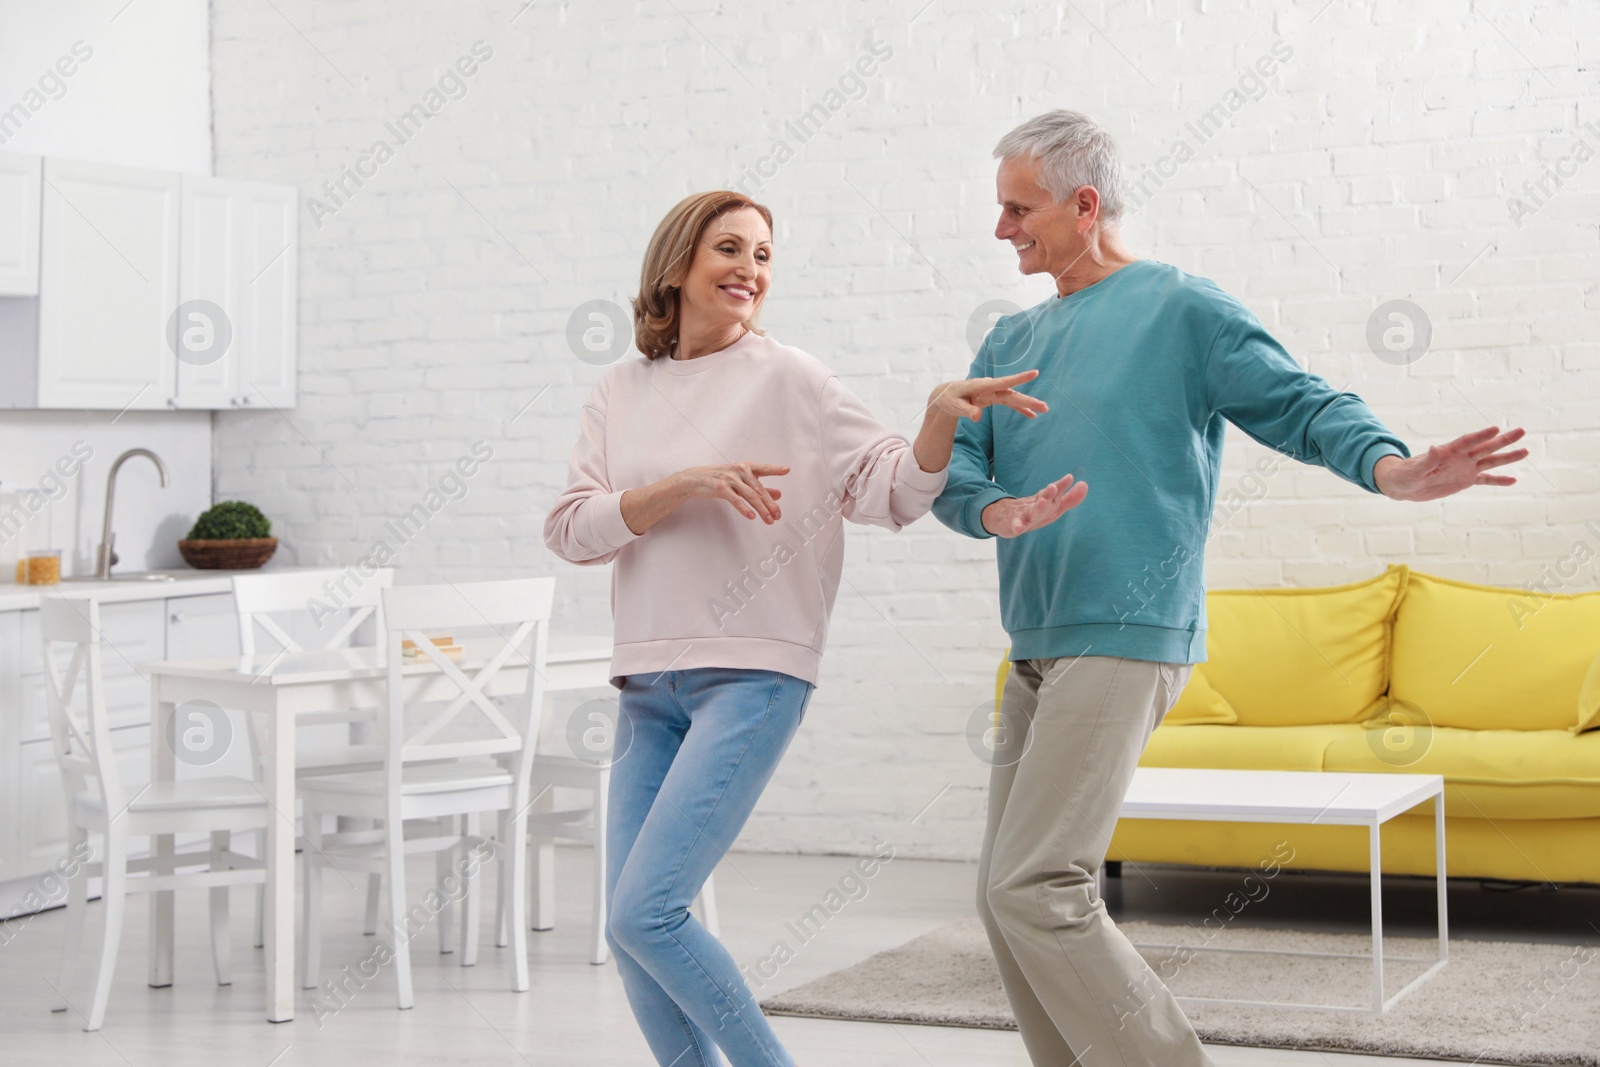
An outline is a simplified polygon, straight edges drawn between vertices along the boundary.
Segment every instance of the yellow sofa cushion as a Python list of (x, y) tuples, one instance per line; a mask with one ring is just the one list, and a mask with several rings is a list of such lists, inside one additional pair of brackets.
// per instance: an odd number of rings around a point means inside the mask
[(1274, 727), (1231, 725), (1203, 725), (1171, 726), (1163, 724), (1154, 731), (1139, 762), (1141, 766), (1315, 771), (1323, 769), (1325, 750), (1342, 731), (1359, 730), (1359, 726), (1351, 724)]
[(1517, 729), (1477, 730), (1445, 727), (1421, 728), (1399, 758), (1394, 747), (1385, 745), (1381, 729), (1351, 726), (1333, 737), (1324, 755), (1324, 770), (1346, 772), (1436, 774), (1446, 777), (1446, 812), (1451, 818), (1508, 819), (1571, 819), (1600, 817), (1600, 731), (1576, 735), (1567, 729), (1525, 730)]
[(1600, 727), (1600, 654), (1597, 654), (1590, 666), (1587, 676), (1581, 688), (1579, 697), (1578, 718), (1574, 732), (1580, 732), (1596, 727)]
[(1403, 565), (1392, 565), (1385, 573), (1366, 581), (1331, 588), (1218, 591), (1208, 593), (1207, 677), (1236, 712), (1238, 724), (1248, 726), (1283, 726), (1359, 722), (1377, 708), (1387, 686), (1390, 630), (1408, 572)]
[(1211, 684), (1200, 666), (1196, 665), (1176, 703), (1164, 719), (1162, 725), (1235, 724), (1238, 720), (1237, 713), (1232, 707)]
[[(1390, 697), (1422, 712), (1433, 725), (1480, 730), (1571, 730), (1586, 673), (1600, 646), (1600, 593), (1561, 595), (1470, 584), (1412, 572), (1394, 623)], [(1213, 675), (1223, 692), (1239, 707), (1231, 692)]]

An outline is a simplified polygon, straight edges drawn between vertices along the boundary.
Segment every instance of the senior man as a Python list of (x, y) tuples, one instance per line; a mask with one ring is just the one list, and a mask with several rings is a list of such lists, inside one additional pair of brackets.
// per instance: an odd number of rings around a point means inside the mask
[(1048, 273), (1057, 287), (1049, 300), (998, 322), (971, 365), (973, 377), (1040, 371), (1027, 391), (1051, 404), (1051, 414), (1031, 421), (1002, 408), (962, 424), (944, 492), (933, 508), (940, 521), (968, 537), (997, 537), (1002, 620), (1011, 638), (1012, 671), (1003, 691), (1001, 717), (1028, 738), (1023, 756), (994, 760), (979, 874), (978, 907), (1031, 1060), (1050, 1067), (1189, 1067), (1211, 1063), (1176, 1001), (1109, 917), (1093, 887), (1137, 760), (1205, 652), (1203, 553), (1218, 485), (1225, 421), (1268, 446), (1396, 500), (1431, 500), (1477, 485), (1511, 485), (1516, 479), (1490, 471), (1526, 457), (1521, 430), (1483, 429), (1414, 457), (1359, 398), (1302, 369), (1241, 303), (1207, 280), (1132, 253), (1119, 236), (1121, 169), (1115, 143), (1100, 125), (1080, 113), (1055, 110), (1006, 134), (995, 150), (1000, 217), (994, 236), (1013, 245), (1023, 274)]

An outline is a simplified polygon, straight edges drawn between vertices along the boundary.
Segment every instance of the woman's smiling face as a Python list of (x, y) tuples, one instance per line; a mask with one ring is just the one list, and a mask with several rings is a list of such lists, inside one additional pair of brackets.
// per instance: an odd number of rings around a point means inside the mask
[(771, 232), (762, 215), (756, 209), (745, 207), (727, 212), (711, 221), (697, 246), (694, 259), (680, 289), (684, 312), (692, 310), (694, 317), (715, 325), (735, 326), (747, 323), (758, 310), (770, 284)]

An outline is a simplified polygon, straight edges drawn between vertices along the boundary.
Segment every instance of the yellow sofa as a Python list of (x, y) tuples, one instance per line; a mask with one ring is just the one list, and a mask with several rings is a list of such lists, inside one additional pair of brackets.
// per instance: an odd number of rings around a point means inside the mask
[[(1146, 748), (1141, 766), (1441, 774), (1446, 780), (1447, 863), (1450, 876), (1600, 884), (1600, 592), (1575, 594), (1496, 588), (1436, 578), (1397, 564), (1371, 580), (1333, 588), (1214, 591), (1208, 594), (1208, 656)], [(1290, 868), (1367, 871), (1367, 831), (1358, 827), (1122, 820), (1113, 835), (1108, 860), (1254, 868), (1285, 840), (1295, 849)], [(1420, 875), (1435, 873), (1432, 804), (1387, 822), (1382, 832), (1384, 871)]]

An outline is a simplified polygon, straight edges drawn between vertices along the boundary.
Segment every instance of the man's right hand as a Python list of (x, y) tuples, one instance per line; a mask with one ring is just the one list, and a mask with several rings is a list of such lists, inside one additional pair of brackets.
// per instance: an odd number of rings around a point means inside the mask
[(1088, 485), (1082, 482), (1074, 483), (1074, 477), (1069, 474), (1029, 497), (1001, 499), (983, 509), (981, 518), (984, 529), (993, 536), (1004, 538), (1016, 537), (1048, 525), (1081, 503), (1087, 495)]

